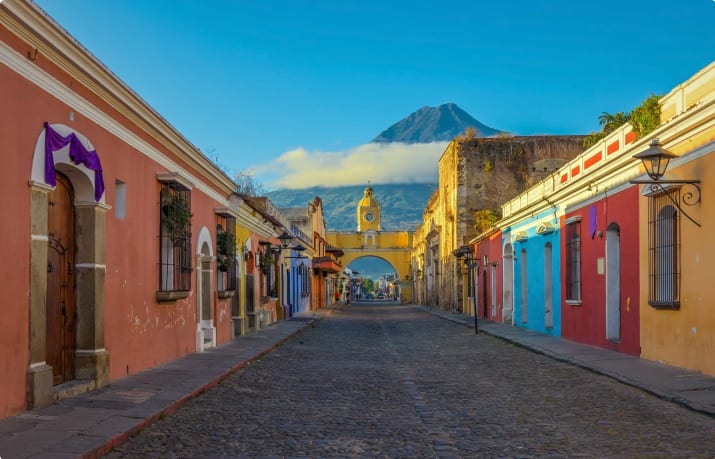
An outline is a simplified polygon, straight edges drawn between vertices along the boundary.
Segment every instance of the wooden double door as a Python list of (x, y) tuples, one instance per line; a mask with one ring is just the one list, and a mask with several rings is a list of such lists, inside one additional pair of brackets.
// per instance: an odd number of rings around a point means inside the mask
[(74, 198), (71, 183), (64, 175), (57, 173), (57, 184), (55, 190), (49, 193), (48, 200), (48, 250), (46, 316), (46, 363), (53, 368), (53, 383), (58, 384), (74, 379), (74, 363), (76, 344), (76, 327), (77, 317), (75, 301), (75, 266)]

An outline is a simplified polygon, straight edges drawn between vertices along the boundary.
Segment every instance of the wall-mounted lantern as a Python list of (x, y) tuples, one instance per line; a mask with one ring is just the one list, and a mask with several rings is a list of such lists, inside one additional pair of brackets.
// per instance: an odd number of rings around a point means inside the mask
[(681, 213), (700, 228), (702, 226), (686, 213), (681, 207), (681, 203), (675, 200), (663, 185), (680, 185), (687, 186), (682, 195), (682, 204), (689, 206), (693, 206), (700, 202), (701, 193), (700, 186), (700, 180), (693, 179), (675, 180), (666, 180), (662, 179), (668, 167), (670, 160), (678, 156), (661, 147), (659, 140), (656, 138), (651, 141), (649, 148), (644, 151), (633, 156), (633, 157), (642, 161), (650, 180), (631, 180), (630, 183), (636, 184), (640, 184), (648, 186), (651, 192), (661, 192), (665, 194)]
[(288, 247), (289, 243), (293, 240), (293, 236), (286, 231), (284, 231), (281, 235), (277, 237), (280, 241), (281, 247), (284, 248), (284, 249)]

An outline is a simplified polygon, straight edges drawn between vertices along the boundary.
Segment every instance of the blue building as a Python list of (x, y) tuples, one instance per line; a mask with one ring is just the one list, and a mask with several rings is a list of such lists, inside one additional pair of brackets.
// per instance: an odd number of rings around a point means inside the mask
[(561, 335), (560, 292), (560, 241), (559, 218), (556, 210), (552, 208), (514, 223), (504, 230), (503, 251), (506, 255), (511, 249), (511, 261), (505, 254), (505, 294), (509, 287), (506, 282), (511, 281), (511, 287), (513, 306), (513, 324), (531, 330), (557, 336)]

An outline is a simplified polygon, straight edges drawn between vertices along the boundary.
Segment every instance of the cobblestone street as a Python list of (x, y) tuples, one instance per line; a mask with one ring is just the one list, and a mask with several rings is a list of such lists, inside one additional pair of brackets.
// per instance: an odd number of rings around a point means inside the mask
[(216, 387), (183, 405), (180, 409), (118, 446), (108, 457), (600, 457), (715, 457), (715, 420), (604, 377), (512, 345), (407, 306), (395, 305), (358, 305), (333, 313), (248, 367), (233, 374)]

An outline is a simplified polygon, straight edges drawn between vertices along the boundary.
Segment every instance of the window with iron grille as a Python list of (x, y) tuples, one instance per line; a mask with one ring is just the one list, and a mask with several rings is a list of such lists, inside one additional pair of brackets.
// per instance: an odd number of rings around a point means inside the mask
[(566, 288), (566, 301), (575, 304), (580, 304), (581, 300), (581, 223), (579, 219), (574, 221), (567, 221), (566, 228), (565, 248)]
[[(263, 252), (260, 256), (259, 261), (259, 266), (262, 274), (261, 279), (261, 292), (264, 297), (277, 298), (277, 288), (278, 250), (276, 247), (272, 247), (269, 242), (262, 242), (260, 243), (263, 247)], [(276, 253), (271, 249), (276, 249)]]
[(649, 199), (649, 304), (656, 308), (679, 309), (680, 277), (680, 245), (679, 214), (672, 204), (673, 201), (679, 202), (679, 189), (672, 189)]
[(188, 292), (191, 288), (191, 275), (192, 271), (191, 256), (191, 191), (183, 185), (177, 182), (161, 182), (159, 206), (160, 221), (159, 240), (160, 257), (159, 266), (159, 292)]
[(310, 271), (308, 267), (303, 263), (299, 267), (299, 275), (301, 279), (301, 297), (310, 297)]
[(219, 292), (228, 292), (236, 290), (237, 281), (236, 268), (237, 270), (236, 255), (236, 237), (235, 232), (236, 224), (236, 220), (233, 216), (227, 215), (219, 215), (216, 231), (217, 277), (217, 288)]
[(278, 262), (279, 258), (279, 253), (273, 252), (275, 251), (270, 251), (269, 254), (271, 257), (271, 264), (269, 265), (268, 284), (268, 291), (271, 298), (278, 298), (278, 280), (277, 282), (280, 267)]

